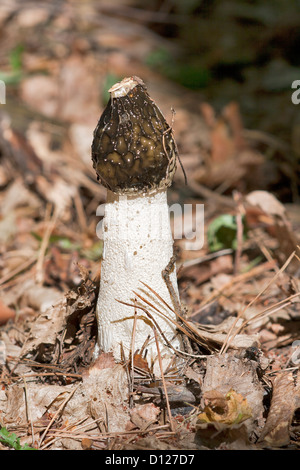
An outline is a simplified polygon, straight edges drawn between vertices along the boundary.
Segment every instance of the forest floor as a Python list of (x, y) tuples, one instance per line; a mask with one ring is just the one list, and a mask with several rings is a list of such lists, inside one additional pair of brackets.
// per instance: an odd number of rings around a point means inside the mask
[[(285, 92), (269, 100), (270, 108), (261, 121), (251, 116), (251, 128), (246, 127), (239, 103), (241, 84), (236, 99), (223, 97), (224, 106), (217, 110), (210, 98), (213, 89), (193, 91), (173, 82), (145, 60), (160, 47), (173, 51), (175, 43), (153, 31), (129, 1), (117, 1), (123, 14), (102, 4), (96, 7), (94, 2), (20, 2), (16, 0), (3, 3), (0, 10), (1, 78), (7, 85), (6, 103), (0, 110), (0, 450), (14, 448), (18, 445), (47, 450), (55, 449), (130, 450), (148, 449), (171, 450), (300, 448), (300, 380), (298, 376), (300, 335), (299, 168), (299, 124), (283, 126), (279, 133), (279, 114), (288, 118), (295, 110), (275, 112), (276, 106), (291, 98)], [(107, 99), (107, 90), (114, 82), (133, 74), (146, 81), (149, 93), (170, 123), (175, 109), (174, 131), (187, 182), (179, 166), (169, 195), (170, 203), (204, 205), (204, 240), (176, 239), (178, 280), (184, 316), (181, 328), (187, 352), (160, 377), (154, 377), (149, 363), (138, 353), (120, 364), (109, 354), (101, 354), (94, 362), (93, 353), (97, 338), (95, 311), (101, 266), (102, 242), (96, 237), (97, 207), (105, 202), (106, 191), (97, 181), (92, 165), (90, 148), (94, 129)]]

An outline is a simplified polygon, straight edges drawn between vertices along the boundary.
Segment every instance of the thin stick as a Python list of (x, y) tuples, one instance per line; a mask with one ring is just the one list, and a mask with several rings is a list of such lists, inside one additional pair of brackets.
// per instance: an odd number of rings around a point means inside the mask
[(27, 378), (34, 377), (55, 376), (70, 377), (80, 379), (82, 379), (82, 376), (79, 374), (57, 372), (45, 372), (43, 373), (31, 373), (25, 374), (21, 377)]
[(207, 297), (200, 303), (200, 307), (205, 306), (224, 292), (228, 288), (232, 287), (240, 282), (246, 281), (248, 279), (256, 276), (262, 273), (264, 273), (270, 269), (274, 269), (276, 265), (275, 261), (271, 262), (267, 261), (261, 265), (256, 266), (249, 271), (245, 273), (239, 275), (234, 278), (220, 288), (213, 291), (211, 295)]
[(229, 340), (234, 338), (239, 330), (240, 329), (237, 329), (231, 338), (231, 334), (237, 323), (240, 318), (243, 317), (247, 309), (251, 307), (253, 304), (269, 287), (286, 268), (291, 261), (295, 254), (295, 252), (293, 252), (288, 259), (284, 264), (282, 267), (273, 277), (267, 284), (244, 308), (238, 314), (235, 321), (231, 327), (228, 333), (220, 350), (219, 354), (221, 354), (227, 350), (229, 346)]
[(234, 264), (234, 273), (235, 275), (239, 273), (240, 269), (240, 263), (242, 250), (243, 236), (243, 229), (242, 214), (243, 210), (241, 200), (241, 194), (237, 192), (234, 192), (233, 197), (237, 204), (237, 212), (236, 216), (237, 232), (236, 231), (237, 248), (235, 253)]
[(81, 384), (78, 385), (78, 386), (74, 388), (74, 390), (70, 392), (69, 396), (65, 399), (57, 411), (52, 418), (50, 422), (46, 428), (40, 440), (38, 448), (39, 447), (40, 447), (48, 431), (59, 414), (63, 409), (67, 403), (71, 398), (77, 390), (78, 388)]
[[(164, 313), (160, 311), (153, 306), (145, 299), (135, 292), (134, 292), (138, 297), (149, 305), (153, 308), (165, 318), (176, 325), (178, 329), (188, 336), (193, 340), (196, 342), (200, 342), (195, 337), (175, 321), (171, 318), (167, 317)], [(136, 307), (140, 309), (145, 312), (147, 316), (151, 319), (153, 323), (157, 328), (162, 336), (164, 340), (169, 347), (174, 350), (175, 353), (181, 354), (181, 351), (176, 350), (172, 345), (167, 339), (159, 326), (147, 309), (139, 305), (137, 305)], [(128, 306), (134, 307), (136, 306), (135, 305), (124, 302), (119, 300), (118, 302)]]
[(232, 254), (233, 250), (231, 248), (227, 249), (228, 248), (213, 253), (189, 260), (183, 262), (181, 268), (180, 273), (186, 269), (195, 265), (201, 264), (216, 258), (224, 256), (228, 254)]
[(189, 182), (189, 188), (197, 194), (198, 194), (202, 197), (209, 200), (210, 201), (216, 201), (216, 202), (221, 204), (222, 205), (228, 206), (235, 209), (236, 205), (234, 201), (233, 201), (231, 197), (226, 196), (215, 193), (215, 191), (208, 189), (208, 188), (192, 179)]
[[(146, 284), (142, 282), (153, 294), (173, 312), (174, 312), (181, 321), (183, 325), (185, 325), (196, 337), (194, 336), (181, 325), (171, 318), (170, 318), (161, 311), (160, 311), (148, 301), (135, 292), (137, 296), (151, 307), (153, 308), (161, 315), (169, 321), (176, 325), (178, 329), (188, 336), (194, 341), (201, 345), (206, 346), (202, 341), (202, 344), (199, 340), (200, 335), (199, 334), (199, 330), (198, 328), (194, 328), (192, 323), (191, 322), (187, 322), (181, 315), (170, 307), (159, 295), (159, 294), (154, 291), (151, 287)], [(146, 310), (146, 314), (148, 315), (148, 313)]]
[(249, 319), (245, 319), (239, 328), (239, 330), (244, 328), (246, 325), (250, 325), (251, 323), (255, 323), (257, 320), (265, 317), (275, 313), (280, 309), (282, 309), (292, 304), (292, 300), (300, 296), (300, 292), (295, 293), (297, 294), (292, 294), (291, 296), (286, 299), (284, 299), (266, 308)]
[(248, 305), (242, 310), (242, 313), (243, 315), (245, 311), (252, 306), (252, 305), (270, 286), (277, 278), (286, 268), (291, 261), (294, 256), (295, 252), (293, 252), (288, 259), (280, 269), (261, 291), (256, 296), (252, 301), (250, 301)]
[(161, 373), (161, 377), (163, 385), (166, 402), (167, 409), (169, 417), (171, 431), (174, 432), (174, 428), (172, 418), (169, 402), (167, 391), (167, 389), (164, 376), (163, 369), (162, 361), (160, 351), (159, 344), (157, 336), (156, 328), (153, 326), (153, 330), (155, 339), (156, 346), (157, 348), (159, 365)]
[[(39, 449), (43, 450), (50, 445), (54, 443), (54, 442), (62, 437), (68, 437), (73, 438), (72, 434), (76, 436), (79, 435), (78, 430), (93, 424), (97, 427), (97, 423), (103, 419), (104, 418), (99, 418), (93, 421), (95, 422), (91, 423), (87, 423), (80, 426), (77, 425), (80, 424), (87, 420), (90, 417), (86, 417), (82, 419), (81, 418), (78, 422), (68, 424), (64, 430), (50, 430), (50, 432), (54, 432), (59, 435), (56, 438), (54, 434), (50, 434), (49, 440)], [(72, 429), (73, 427), (77, 427), (76, 428), (73, 432)], [(88, 436), (83, 435), (81, 439)]]
[[(43, 266), (45, 255), (49, 242), (50, 237), (56, 223), (58, 215), (58, 211), (55, 207), (52, 219), (50, 219), (46, 228), (42, 241), (38, 256), (36, 267), (36, 272), (35, 279), (38, 284), (43, 284), (44, 278)], [(46, 214), (45, 221), (50, 217), (51, 207), (52, 206), (48, 205)]]
[(74, 202), (77, 213), (78, 219), (79, 224), (83, 233), (85, 233), (87, 229), (87, 223), (82, 201), (79, 193), (78, 190), (77, 190), (73, 199), (74, 199)]
[[(134, 379), (134, 355), (135, 335), (136, 331), (137, 315), (137, 310), (135, 307), (134, 312), (134, 318), (132, 334), (131, 351), (131, 371), (130, 392), (129, 405), (131, 409), (133, 406), (133, 399)], [(134, 303), (136, 303), (136, 299), (135, 298)]]
[[(96, 435), (85, 433), (75, 433), (71, 434), (71, 432), (66, 432), (63, 430), (50, 430), (51, 436), (54, 439), (49, 443), (52, 444), (56, 440), (60, 438), (65, 437), (82, 440), (84, 438), (88, 438), (94, 441), (101, 441), (109, 439), (113, 437), (125, 436), (130, 435), (142, 435), (148, 433), (152, 433), (169, 427), (168, 423), (167, 425), (163, 425), (155, 426), (151, 428), (145, 430), (145, 429), (130, 431), (125, 431), (104, 433), (100, 433), (100, 435)], [(42, 448), (43, 449), (50, 444), (46, 443)]]
[(175, 309), (175, 313), (181, 313), (181, 307), (180, 300), (176, 294), (173, 286), (170, 280), (170, 273), (175, 267), (176, 259), (176, 255), (173, 255), (165, 269), (162, 272), (162, 276), (166, 284), (169, 291), (174, 304)]
[(32, 443), (32, 447), (34, 444), (34, 432), (32, 420), (31, 413), (29, 405), (28, 398), (27, 385), (26, 380), (24, 376), (22, 376), (24, 384), (25, 402), (27, 418), (28, 422), (29, 421), (31, 427)]
[(18, 274), (24, 270), (28, 268), (35, 263), (37, 259), (37, 258), (35, 254), (34, 256), (30, 258), (16, 268), (11, 271), (0, 279), (0, 285), (3, 285), (13, 277)]

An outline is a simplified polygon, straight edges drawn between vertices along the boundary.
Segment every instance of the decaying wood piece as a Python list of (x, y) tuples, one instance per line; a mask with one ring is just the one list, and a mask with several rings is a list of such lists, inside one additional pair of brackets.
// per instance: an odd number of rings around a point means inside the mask
[(290, 427), (296, 406), (296, 401), (294, 381), (292, 373), (288, 372), (289, 373), (280, 373), (274, 378), (273, 385), (273, 392), (270, 410), (263, 430), (258, 441), (269, 446), (281, 447), (290, 444)]
[[(193, 405), (196, 404), (196, 397), (186, 386), (182, 385), (171, 385), (169, 384), (167, 388), (168, 398), (170, 403), (173, 406), (180, 404), (180, 406), (186, 406), (189, 404)], [(164, 390), (160, 387), (148, 387), (141, 385), (136, 388), (136, 393), (143, 393), (154, 397), (154, 402), (160, 402), (165, 399), (165, 395)]]

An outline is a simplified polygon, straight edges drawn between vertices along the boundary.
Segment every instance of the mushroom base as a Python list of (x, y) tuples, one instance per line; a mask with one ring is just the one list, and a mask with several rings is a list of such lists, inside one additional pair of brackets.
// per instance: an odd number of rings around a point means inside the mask
[[(149, 194), (141, 194), (134, 196), (121, 196), (108, 191), (108, 195), (102, 227), (102, 234), (104, 242), (104, 250), (101, 271), (100, 291), (97, 306), (98, 336), (98, 345), (100, 350), (106, 352), (113, 352), (115, 359), (121, 359), (121, 344), (127, 358), (131, 350), (136, 351), (141, 349), (149, 336), (150, 340), (147, 344), (147, 358), (149, 363), (158, 358), (158, 353), (153, 328), (156, 328), (161, 356), (172, 357), (175, 353), (162, 336), (161, 331), (171, 345), (176, 349), (181, 349), (181, 342), (176, 331), (174, 307), (174, 303), (167, 286), (162, 276), (162, 272), (168, 264), (173, 254), (173, 242), (171, 230), (166, 190), (158, 190)], [(170, 279), (178, 302), (179, 296), (175, 268), (170, 274)], [(157, 295), (143, 284), (147, 284)], [(146, 302), (139, 298), (136, 294), (140, 295)], [(169, 305), (171, 309), (166, 306), (163, 301)]]

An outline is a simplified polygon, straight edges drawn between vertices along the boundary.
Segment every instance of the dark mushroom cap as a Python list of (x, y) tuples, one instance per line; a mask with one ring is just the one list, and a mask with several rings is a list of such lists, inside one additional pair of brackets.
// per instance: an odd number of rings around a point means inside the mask
[(111, 96), (94, 132), (94, 137), (92, 145), (92, 154), (93, 166), (101, 183), (113, 192), (122, 194), (148, 191), (155, 188), (164, 188), (171, 184), (176, 168), (176, 161), (177, 151), (171, 127), (167, 123), (160, 110), (149, 96), (142, 80), (137, 77), (129, 77), (114, 85), (110, 90)]

